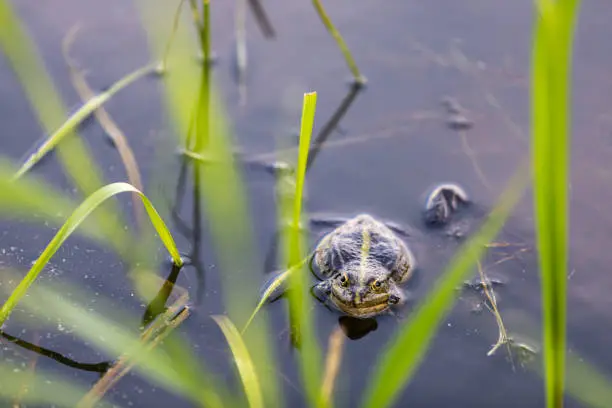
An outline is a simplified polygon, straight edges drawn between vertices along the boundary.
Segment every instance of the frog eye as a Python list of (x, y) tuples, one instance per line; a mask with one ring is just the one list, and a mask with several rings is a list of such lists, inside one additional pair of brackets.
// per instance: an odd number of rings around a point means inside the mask
[(348, 284), (348, 276), (345, 274), (341, 274), (339, 278), (339, 280), (342, 286), (347, 286)]
[(381, 288), (383, 283), (382, 281), (377, 279), (378, 280), (374, 280), (371, 285), (374, 290), (379, 289)]

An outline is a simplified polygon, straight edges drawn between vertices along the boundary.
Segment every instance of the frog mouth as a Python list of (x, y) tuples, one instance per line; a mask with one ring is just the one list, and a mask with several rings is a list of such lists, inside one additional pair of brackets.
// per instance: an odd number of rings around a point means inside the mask
[(383, 312), (390, 307), (388, 302), (389, 296), (381, 296), (371, 300), (355, 304), (352, 302), (349, 303), (335, 295), (332, 290), (330, 298), (336, 307), (343, 312), (353, 317), (366, 318), (374, 316)]

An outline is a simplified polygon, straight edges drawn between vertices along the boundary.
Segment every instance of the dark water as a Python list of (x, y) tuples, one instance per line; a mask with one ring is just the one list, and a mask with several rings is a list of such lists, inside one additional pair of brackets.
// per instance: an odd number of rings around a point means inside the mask
[[(490, 208), (520, 160), (528, 153), (531, 1), (508, 2), (468, 0), (460, 2), (440, 1), (385, 1), (384, 6), (364, 1), (326, 4), (329, 13), (346, 40), (369, 83), (367, 89), (359, 93), (341, 122), (341, 132), (332, 133), (330, 145), (320, 153), (308, 177), (308, 210), (350, 215), (362, 212), (421, 228), (421, 194), (434, 183), (454, 180), (462, 184), (481, 208)], [(605, 40), (611, 36), (612, 5), (603, 0), (590, 0), (583, 5), (576, 41), (571, 200), (571, 257), (569, 283), (569, 340), (572, 350), (612, 374), (610, 317), (612, 281), (608, 273), (612, 218), (608, 215), (612, 150), (612, 60)], [(267, 42), (248, 15), (249, 64), (247, 106), (239, 106), (239, 93), (232, 76), (233, 12), (231, 4), (213, 3), (213, 47), (220, 58), (215, 75), (243, 150), (260, 154), (274, 150), (276, 134), (289, 135), (298, 122), (300, 94), (310, 89), (318, 92), (316, 133), (346, 96), (348, 71), (340, 54), (308, 2), (267, 1), (266, 5), (279, 36)], [(428, 355), (396, 405), (416, 407), (435, 406), (544, 406), (543, 384), (536, 374), (509, 364), (503, 349), (490, 358), (485, 355), (497, 338), (497, 326), (490, 312), (473, 313), (478, 297), (465, 291), (437, 334)], [(36, 41), (49, 70), (69, 106), (78, 102), (61, 55), (61, 40), (71, 26), (79, 21), (83, 28), (72, 53), (90, 72), (88, 78), (93, 87), (102, 88), (148, 60), (146, 40), (135, 8), (129, 3), (114, 0), (102, 3), (71, 1), (42, 2), (23, 0), (15, 4)], [(140, 81), (108, 102), (108, 110), (127, 135), (143, 173), (146, 190), (160, 195), (172, 189), (178, 175), (172, 159), (173, 138), (165, 131), (159, 90), (152, 81)], [(540, 303), (530, 195), (519, 206), (499, 240), (521, 243), (521, 247), (495, 249), (486, 259), (487, 272), (508, 282), (498, 289), (499, 306), (510, 331), (527, 334), (523, 316), (539, 323)], [(96, 295), (110, 299), (111, 305), (141, 314), (143, 309), (132, 292), (123, 266), (114, 254), (81, 238), (71, 238), (55, 257), (41, 279), (56, 282), (67, 281), (91, 291), (91, 309), (96, 308)], [(371, 366), (398, 326), (393, 318), (379, 320), (377, 329), (358, 341), (347, 341), (336, 393), (338, 406), (355, 406), (367, 385)], [(40, 136), (40, 130), (5, 60), (0, 59), (0, 74), (2, 134), (0, 146), (2, 154), (18, 160)], [(214, 268), (207, 277), (205, 301), (183, 327), (209, 368), (231, 378), (224, 340), (208, 314), (225, 312)], [(0, 237), (0, 264), (27, 269), (54, 232), (44, 227), (3, 222)], [(409, 285), (416, 301), (422, 299), (458, 245), (451, 239), (426, 231), (421, 240), (411, 240), (421, 267), (419, 283)], [(271, 178), (259, 172), (247, 176), (261, 262), (272, 236), (275, 217)], [(124, 406), (186, 406), (190, 404), (130, 374), (108, 393), (112, 400)], [(82, 362), (104, 361), (104, 357), (62, 328), (38, 334), (9, 324), (6, 331)], [(303, 399), (284, 327), (282, 307), (278, 302), (270, 307), (282, 372), (286, 406), (302, 406)], [(105, 142), (102, 130), (94, 123), (83, 132), (109, 182), (123, 180), (124, 172), (115, 150)], [(450, 94), (462, 104), (475, 126), (462, 134), (448, 128), (441, 99)], [(98, 375), (72, 369), (42, 357), (37, 365), (90, 385)], [(71, 188), (54, 160), (48, 160), (35, 171), (69, 194)], [(316, 307), (319, 342), (324, 346), (339, 317)], [(26, 364), (33, 353), (3, 342), (0, 348), (2, 358)], [(189, 268), (178, 279), (195, 294), (197, 280)], [(527, 249), (511, 260), (493, 265), (522, 247)], [(182, 216), (190, 220), (190, 208), (186, 204)], [(581, 406), (570, 397), (567, 406)], [(287, 97), (295, 107), (287, 111)]]

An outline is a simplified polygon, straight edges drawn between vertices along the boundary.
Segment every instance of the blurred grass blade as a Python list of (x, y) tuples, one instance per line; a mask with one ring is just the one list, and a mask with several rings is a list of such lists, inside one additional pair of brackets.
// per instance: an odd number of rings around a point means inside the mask
[(246, 0), (238, 0), (235, 13), (235, 72), (241, 106), (246, 105), (247, 95), (247, 66), (248, 58), (246, 34)]
[(467, 241), (452, 259), (446, 269), (437, 280), (432, 290), (426, 296), (426, 302), (422, 303), (410, 317), (410, 321), (403, 326), (381, 357), (373, 372), (372, 379), (366, 391), (363, 406), (367, 408), (388, 407), (393, 403), (404, 386), (409, 382), (425, 355), (438, 327), (452, 306), (457, 295), (456, 288), (473, 271), (473, 267), (486, 250), (485, 245), (497, 235), (527, 185), (529, 167), (521, 164), (518, 171), (511, 180), (509, 185), (502, 194), (496, 206), (480, 229)]
[[(175, 329), (189, 316), (189, 309), (187, 303), (189, 299), (187, 294), (185, 293), (162, 314), (157, 317), (149, 327), (142, 333), (141, 337), (142, 347), (149, 350), (153, 349), (157, 346)], [(113, 365), (79, 402), (78, 408), (84, 408), (93, 407), (103, 397), (106, 392), (122, 378), (134, 367), (135, 363), (129, 354), (124, 354)]]
[(291, 274), (298, 272), (301, 272), (309, 259), (309, 257), (306, 257), (296, 265), (290, 268), (277, 276), (264, 290), (258, 303), (241, 332), (241, 333), (245, 333), (248, 328), (252, 322), (256, 315), (269, 299), (272, 294), (285, 284)]
[[(44, 66), (43, 62), (39, 56), (35, 45), (19, 22), (15, 13), (7, 0), (0, 0), (0, 48), (5, 54), (26, 95), (34, 110), (46, 134), (50, 136), (65, 120), (67, 110)], [(58, 148), (58, 158), (69, 176), (81, 192), (86, 196), (103, 185), (102, 178), (83, 141), (78, 137), (68, 137)]]
[[(65, 325), (71, 327), (73, 333), (112, 358), (119, 356), (128, 356), (133, 364), (133, 370), (153, 383), (178, 395), (186, 396), (200, 407), (223, 407), (219, 394), (223, 392), (223, 388), (215, 385), (202, 369), (198, 370), (186, 369), (184, 365), (178, 364), (173, 351), (164, 345), (178, 341), (175, 331), (169, 334), (164, 343), (154, 347), (144, 347), (141, 337), (131, 329), (117, 323), (108, 316), (113, 314), (98, 300), (98, 312), (88, 311), (81, 301), (77, 304), (67, 300), (63, 293), (70, 292), (73, 298), (79, 295), (79, 291), (73, 286), (63, 284), (50, 288), (37, 285), (31, 288), (31, 295), (24, 298), (23, 302), (25, 306), (35, 312), (34, 317), (43, 320), (59, 320)], [(181, 341), (180, 353), (188, 353), (190, 361), (202, 361), (193, 355), (188, 342)], [(118, 312), (118, 317), (125, 318), (124, 314)], [(178, 356), (179, 361), (183, 361), (184, 356)], [(155, 326), (163, 330), (164, 325)], [(158, 329), (151, 334), (160, 333)]]
[(240, 334), (232, 322), (226, 316), (216, 315), (212, 317), (219, 326), (224, 334), (231, 349), (236, 365), (238, 369), (247, 398), (251, 408), (263, 408), (264, 405), (260, 387), (259, 380), (249, 353), (243, 340)]
[[(211, 165), (202, 166), (195, 163), (194, 180), (194, 198), (202, 194), (202, 205), (194, 205), (194, 215), (206, 219), (217, 262), (228, 317), (239, 327), (243, 327), (251, 314), (253, 305), (257, 303), (259, 283), (257, 274), (253, 273), (258, 264), (253, 239), (252, 222), (249, 215), (248, 197), (239, 169), (234, 160), (233, 136), (227, 121), (222, 101), (217, 96), (212, 81), (208, 81), (208, 64), (193, 64), (193, 54), (200, 48), (204, 58), (210, 57), (209, 48), (206, 44), (207, 28), (197, 30), (200, 37), (200, 45), (193, 34), (193, 24), (179, 23), (174, 36), (173, 45), (167, 55), (168, 74), (163, 77), (166, 104), (174, 126), (173, 133), (182, 139), (192, 134), (197, 136), (198, 147), (196, 152), (211, 158)], [(163, 55), (171, 27), (167, 18), (175, 11), (176, 2), (159, 2), (152, 8), (149, 0), (141, 0), (137, 2), (149, 40), (152, 54), (158, 56)], [(251, 325), (244, 338), (250, 352), (259, 378), (269, 377), (270, 367), (275, 367), (273, 348), (266, 316), (261, 316), (257, 325)], [(266, 407), (274, 408), (284, 406), (280, 388), (275, 380), (260, 383)], [(196, 17), (197, 25), (204, 24), (208, 17)], [(210, 6), (205, 1), (200, 14), (206, 14)], [(208, 140), (207, 134), (215, 135)]]
[(263, 34), (267, 38), (271, 38), (275, 37), (275, 31), (273, 26), (260, 0), (248, 0), (248, 3), (254, 15), (259, 27)]
[(569, 133), (571, 113), (568, 108), (572, 41), (575, 18), (579, 0), (564, 0), (554, 1), (538, 0), (535, 5), (536, 15), (532, 61), (532, 132), (536, 227), (542, 287), (545, 377), (547, 406), (551, 408), (563, 407), (565, 381), (566, 315), (568, 216)]
[[(294, 340), (300, 348), (299, 363), (301, 375), (309, 402), (311, 406), (325, 406), (325, 401), (321, 399), (320, 384), (322, 365), (322, 358), (317, 340), (312, 316), (308, 284), (308, 275), (305, 262), (296, 272), (289, 274), (289, 314)], [(304, 190), (306, 169), (315, 114), (317, 98), (316, 92), (304, 93), (301, 121), (299, 147), (295, 177), (295, 192), (293, 196), (293, 202), (283, 199), (279, 204), (280, 208), (291, 203), (293, 210), (290, 228), (283, 228), (283, 217), (287, 214), (289, 209), (279, 208), (282, 242), (285, 249), (285, 257), (290, 267), (297, 266), (306, 255), (305, 242), (301, 229), (302, 213), (302, 202)], [(283, 183), (283, 175), (278, 182)], [(277, 188), (284, 189), (282, 184)]]
[(118, 81), (105, 91), (88, 99), (82, 106), (69, 116), (67, 120), (56, 130), (28, 157), (14, 176), (15, 180), (19, 178), (28, 171), (41, 159), (52, 150), (67, 136), (72, 134), (82, 122), (111, 98), (116, 93), (140, 78), (153, 72), (157, 69), (157, 64), (153, 64), (138, 69)]
[(42, 216), (45, 221), (50, 221), (56, 223), (63, 223), (63, 218), (76, 207), (76, 203), (66, 197), (45, 183), (33, 177), (25, 178), (18, 183), (10, 181), (16, 169), (12, 164), (0, 159), (0, 212), (3, 218), (15, 216), (31, 218)]
[[(0, 362), (0, 376), (1, 380), (0, 389), (0, 404), (6, 407), (11, 406), (15, 407), (24, 405), (49, 406), (72, 408), (87, 390), (83, 385), (76, 385), (74, 378), (64, 378), (56, 372), (42, 371), (38, 368), (33, 374), (19, 366), (8, 363), (6, 358), (4, 362)], [(28, 392), (20, 394), (19, 405), (11, 405), (15, 396), (21, 393), (23, 385), (27, 383)], [(103, 407), (118, 406), (101, 400), (98, 406)]]
[(27, 274), (0, 309), (0, 328), (14, 308), (24, 295), (47, 263), (63, 243), (88, 216), (93, 211), (107, 199), (123, 192), (134, 192), (139, 194), (151, 221), (164, 245), (173, 258), (173, 262), (179, 266), (183, 264), (175, 243), (167, 227), (147, 197), (133, 186), (121, 182), (107, 185), (98, 190), (86, 199), (70, 216), (41, 254)]
[(336, 381), (341, 365), (344, 345), (346, 337), (341, 327), (337, 326), (335, 330), (330, 335), (328, 343), (329, 344), (325, 368), (325, 374), (322, 381), (321, 388), (321, 397), (325, 406), (332, 406), (333, 392)]

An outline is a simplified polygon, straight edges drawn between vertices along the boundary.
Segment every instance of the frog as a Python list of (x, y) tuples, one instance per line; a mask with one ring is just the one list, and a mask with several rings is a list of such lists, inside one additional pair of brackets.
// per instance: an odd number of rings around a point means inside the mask
[(312, 287), (312, 294), (322, 303), (343, 313), (348, 316), (361, 319), (366, 319), (386, 313), (390, 313), (406, 303), (407, 296), (401, 285), (411, 279), (416, 268), (416, 260), (412, 251), (391, 227), (369, 214), (360, 214), (351, 218), (323, 237), (314, 250), (310, 260), (311, 270), (319, 270), (315, 275), (321, 280)]
[[(403, 287), (414, 278), (417, 267), (416, 257), (404, 238), (419, 236), (419, 232), (410, 227), (379, 218), (367, 213), (361, 213), (352, 217), (334, 216), (327, 214), (311, 214), (309, 221), (310, 227), (324, 227), (330, 229), (319, 241), (307, 258), (309, 269), (318, 281), (311, 288), (311, 293), (317, 300), (330, 309), (355, 319), (368, 319), (387, 314), (393, 314), (410, 299)], [(453, 224), (452, 220), (459, 206), (471, 202), (464, 190), (454, 183), (444, 183), (429, 191), (423, 210), (424, 224), (430, 227)], [(284, 295), (288, 273), (302, 267), (272, 272), (264, 283), (260, 292), (260, 303), (272, 303)], [(275, 252), (270, 251), (266, 269), (271, 270)]]

